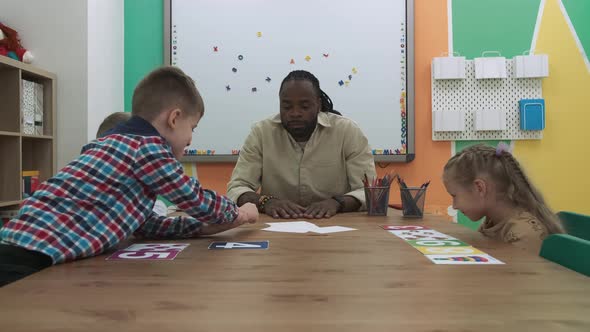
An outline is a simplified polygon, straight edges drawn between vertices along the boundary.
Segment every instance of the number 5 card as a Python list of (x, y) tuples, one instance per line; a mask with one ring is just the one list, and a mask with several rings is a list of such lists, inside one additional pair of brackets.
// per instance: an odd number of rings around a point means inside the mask
[(183, 243), (142, 243), (138, 244), (134, 244), (125, 249), (117, 251), (110, 256), (105, 259), (107, 260), (173, 260), (184, 249), (189, 246), (189, 244)]

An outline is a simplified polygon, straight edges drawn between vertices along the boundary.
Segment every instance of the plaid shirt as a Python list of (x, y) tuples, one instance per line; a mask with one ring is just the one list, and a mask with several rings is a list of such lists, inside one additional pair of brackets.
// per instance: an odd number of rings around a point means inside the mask
[[(234, 202), (209, 190), (203, 189), (198, 181), (183, 174), (182, 166), (174, 157), (169, 146), (150, 123), (138, 117), (133, 117), (129, 121), (110, 131), (108, 135), (90, 143), (83, 148), (81, 155), (48, 180), (39, 186), (32, 196), (24, 201), (17, 217), (8, 222), (0, 231), (0, 242), (47, 254), (53, 259), (54, 264), (95, 255), (113, 247), (133, 234), (150, 237), (190, 237), (197, 234), (203, 222), (220, 224), (233, 222), (239, 213)], [(152, 210), (157, 194), (165, 197), (191, 216), (171, 218), (157, 216)]]

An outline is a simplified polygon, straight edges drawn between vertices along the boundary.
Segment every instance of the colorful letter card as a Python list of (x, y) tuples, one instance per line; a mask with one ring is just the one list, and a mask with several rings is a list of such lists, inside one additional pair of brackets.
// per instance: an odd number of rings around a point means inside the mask
[(453, 237), (428, 228), (424, 226), (414, 225), (381, 225), (381, 227), (396, 236), (404, 240), (409, 244), (422, 253), (429, 259), (436, 264), (454, 264), (458, 265), (475, 264), (505, 264), (496, 259), (460, 240)]
[(461, 246), (457, 247), (413, 247), (426, 255), (443, 255), (447, 254), (456, 255), (466, 255), (481, 254), (485, 254), (477, 249), (473, 247), (469, 246)]
[(486, 254), (480, 254), (476, 255), (427, 255), (425, 256), (436, 264), (452, 264), (459, 265), (482, 264), (504, 264), (504, 263)]
[(407, 241), (416, 240), (414, 241), (423, 240), (447, 240), (456, 239), (452, 237), (434, 230), (404, 230), (402, 231), (388, 231), (391, 233)]

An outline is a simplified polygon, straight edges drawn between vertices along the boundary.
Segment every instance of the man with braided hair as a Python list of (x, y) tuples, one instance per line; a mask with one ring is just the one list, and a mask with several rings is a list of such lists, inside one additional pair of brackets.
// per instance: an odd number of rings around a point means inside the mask
[(365, 175), (371, 178), (375, 177), (375, 167), (373, 157), (366, 137), (356, 123), (334, 111), (332, 102), (326, 93), (321, 90), (318, 79), (308, 71), (298, 70), (288, 74), (283, 81), (279, 90), (280, 106), (280, 113), (254, 125), (241, 150), (238, 161), (228, 185), (228, 196), (240, 205), (250, 202), (256, 204), (260, 211), (276, 218), (328, 218), (340, 212), (357, 211), (366, 207), (362, 179)]

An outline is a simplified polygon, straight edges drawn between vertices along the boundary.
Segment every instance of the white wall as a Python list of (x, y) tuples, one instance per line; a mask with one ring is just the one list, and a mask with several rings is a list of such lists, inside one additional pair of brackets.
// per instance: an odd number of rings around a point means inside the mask
[(57, 162), (59, 169), (79, 155), (81, 147), (95, 136), (99, 124), (107, 114), (124, 109), (124, 92), (124, 2), (119, 0), (0, 0), (0, 21), (18, 31), (24, 47), (31, 51), (35, 57), (33, 65), (57, 74)]
[(99, 125), (108, 114), (115, 112), (124, 111), (124, 1), (118, 0), (88, 0), (88, 97), (87, 140), (94, 139)]
[(24, 47), (31, 51), (35, 57), (33, 65), (57, 74), (57, 156), (58, 168), (62, 167), (79, 154), (81, 146), (87, 139), (87, 2), (78, 0), (54, 0), (50, 1), (42, 0), (0, 0), (0, 21), (18, 31)]

